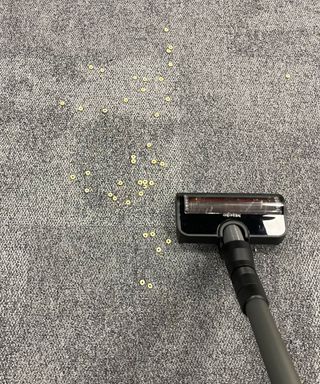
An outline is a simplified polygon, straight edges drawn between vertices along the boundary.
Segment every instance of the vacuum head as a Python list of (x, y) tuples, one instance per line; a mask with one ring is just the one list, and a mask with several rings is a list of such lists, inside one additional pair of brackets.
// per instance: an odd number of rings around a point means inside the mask
[(283, 240), (286, 232), (285, 207), (285, 202), (283, 196), (279, 194), (230, 194), (178, 193), (176, 196), (176, 219), (177, 233), (179, 242), (198, 243), (214, 243), (219, 244), (223, 236), (224, 228), (232, 223), (237, 224), (241, 229), (246, 240), (255, 243), (278, 244)]

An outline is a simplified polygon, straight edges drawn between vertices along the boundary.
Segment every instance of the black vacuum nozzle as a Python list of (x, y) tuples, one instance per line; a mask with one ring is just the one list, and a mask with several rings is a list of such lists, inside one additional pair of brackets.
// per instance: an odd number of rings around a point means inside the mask
[(194, 194), (186, 193), (178, 193), (176, 196), (176, 218), (178, 238), (180, 242), (196, 242), (219, 243), (222, 237), (225, 226), (234, 222), (242, 229), (244, 237), (254, 243), (261, 243), (278, 244), (283, 240), (286, 231), (285, 216), (285, 205), (284, 198), (278, 194), (206, 194), (198, 193)]

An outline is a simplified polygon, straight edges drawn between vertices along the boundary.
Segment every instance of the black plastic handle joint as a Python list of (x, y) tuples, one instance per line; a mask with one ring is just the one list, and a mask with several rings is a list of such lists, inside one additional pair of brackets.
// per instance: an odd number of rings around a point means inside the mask
[(244, 314), (246, 314), (246, 305), (252, 298), (256, 298), (258, 297), (262, 299), (268, 304), (268, 300), (259, 278), (256, 272), (251, 248), (249, 243), (243, 240), (238, 240), (225, 243), (220, 250), (225, 262), (227, 268), (240, 306)]

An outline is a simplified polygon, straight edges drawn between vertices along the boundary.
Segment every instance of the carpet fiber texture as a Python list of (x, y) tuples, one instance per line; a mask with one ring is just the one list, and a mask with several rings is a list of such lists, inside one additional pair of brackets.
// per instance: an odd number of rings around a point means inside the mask
[[(319, 128), (320, 102), (320, 10), (318, 1), (269, 0), (265, 1), (241, 0), (211, 1), (204, 0), (64, 1), (11, 2), (3, 0), (1, 4), (0, 107), (1, 240), (0, 249), (0, 383), (14, 384), (183, 383), (198, 384), (269, 383), (247, 318), (241, 313), (225, 268), (216, 249), (209, 246), (178, 244), (175, 235), (174, 200), (175, 192), (278, 192), (286, 197), (288, 208), (288, 234), (283, 243), (275, 248), (259, 246), (255, 250), (256, 266), (268, 296), (272, 313), (293, 359), (303, 383), (320, 383), (320, 274), (320, 214), (320, 141)], [(154, 180), (154, 185), (139, 185), (137, 180)]]

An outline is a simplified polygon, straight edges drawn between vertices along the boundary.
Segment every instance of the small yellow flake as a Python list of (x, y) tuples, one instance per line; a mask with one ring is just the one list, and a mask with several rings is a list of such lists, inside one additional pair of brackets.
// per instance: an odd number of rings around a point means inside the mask
[(133, 75), (132, 78), (133, 80), (137, 80), (138, 78), (138, 76), (137, 75)]
[(167, 47), (168, 49), (173, 50), (174, 48), (172, 44), (169, 44)]
[(170, 245), (172, 242), (173, 241), (169, 238), (167, 239), (166, 239), (165, 243), (166, 241), (166, 244)]
[(158, 79), (160, 82), (164, 81), (164, 77), (160, 76), (159, 75)]
[(160, 113), (159, 112), (155, 112), (154, 115), (154, 117), (158, 118), (160, 115)]
[(89, 64), (88, 67), (89, 70), (93, 70), (94, 68), (95, 67), (91, 64)]
[(168, 27), (164, 27), (163, 30), (165, 32), (169, 32), (169, 28)]
[(169, 54), (173, 53), (172, 52), (172, 50), (168, 48), (167, 47), (166, 52)]
[(144, 77), (142, 78), (143, 82), (148, 82), (149, 81), (147, 77)]
[(64, 100), (60, 100), (59, 103), (59, 104), (61, 107), (65, 106), (65, 101)]
[(144, 238), (148, 238), (149, 234), (150, 233), (145, 232), (144, 234), (143, 232), (143, 236)]
[(141, 87), (140, 90), (142, 93), (146, 92), (146, 88), (145, 87)]
[(101, 67), (103, 68), (100, 68), (100, 73), (104, 73), (105, 72), (105, 68)]
[(165, 99), (165, 101), (170, 102), (171, 101), (171, 97), (170, 96), (166, 96)]
[(168, 62), (168, 67), (173, 67), (173, 62), (171, 61)]
[(147, 286), (150, 290), (151, 289), (153, 288), (153, 284), (152, 283), (148, 283)]
[(285, 77), (287, 78), (285, 79), (290, 79), (291, 75), (288, 73), (286, 73)]
[(141, 279), (139, 282), (140, 285), (143, 286), (144, 286), (146, 282), (145, 281), (144, 279)]
[(123, 101), (124, 103), (128, 103), (129, 99), (126, 97), (122, 99), (124, 100)]
[(76, 180), (76, 175), (75, 174), (72, 174), (69, 176), (70, 180), (74, 181), (72, 180)]

